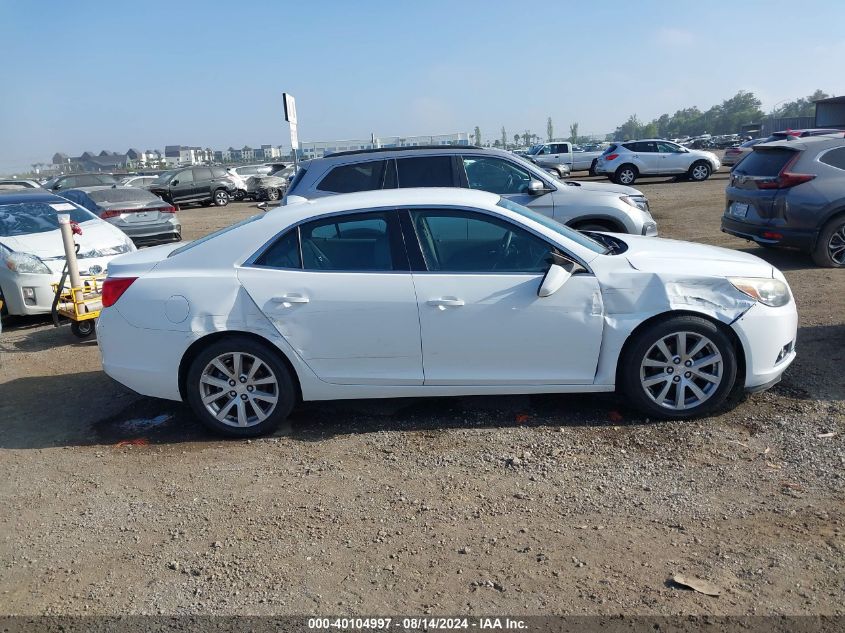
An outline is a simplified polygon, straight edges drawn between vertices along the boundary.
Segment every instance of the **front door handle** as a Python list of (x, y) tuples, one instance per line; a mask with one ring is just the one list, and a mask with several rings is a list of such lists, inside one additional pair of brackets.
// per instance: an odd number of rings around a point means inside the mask
[(305, 296), (294, 293), (284, 295), (272, 298), (272, 303), (287, 304), (304, 304), (309, 302), (309, 298)]
[(448, 307), (459, 307), (465, 305), (465, 302), (461, 299), (453, 297), (442, 297), (440, 298), (434, 299), (427, 301), (428, 305), (432, 306), (437, 307), (442, 310)]

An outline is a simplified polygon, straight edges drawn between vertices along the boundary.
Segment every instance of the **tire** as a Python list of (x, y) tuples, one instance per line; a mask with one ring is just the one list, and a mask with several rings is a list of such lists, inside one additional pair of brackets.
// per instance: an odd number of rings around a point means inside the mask
[(71, 330), (74, 335), (80, 339), (84, 339), (88, 338), (94, 334), (96, 329), (95, 319), (88, 319), (81, 321), (71, 321)]
[(236, 201), (242, 201), (245, 199), (246, 195), (242, 190), (237, 190), (234, 197)]
[(589, 173), (589, 176), (594, 176), (598, 175), (596, 173), (597, 159), (594, 159), (591, 163), (588, 173)]
[[(674, 317), (655, 323), (636, 335), (620, 361), (619, 384), (622, 392), (635, 407), (652, 417), (672, 419), (685, 419), (706, 415), (722, 405), (733, 389), (737, 374), (737, 362), (736, 351), (732, 343), (716, 324), (704, 318), (684, 315)], [(677, 352), (686, 340), (686, 353)], [(661, 352), (661, 346), (670, 353)]]
[[(271, 433), (287, 418), (296, 401), (296, 392), (293, 379), (287, 366), (270, 347), (243, 336), (231, 336), (211, 344), (201, 351), (190, 365), (186, 378), (187, 401), (198, 419), (213, 432), (231, 437), (252, 437)], [(240, 370), (236, 372), (235, 362), (240, 362)], [(218, 393), (217, 399), (208, 399)], [(261, 363), (256, 369), (255, 362)]]
[(840, 214), (827, 222), (821, 230), (815, 246), (811, 253), (814, 263), (820, 267), (833, 268), (845, 268), (845, 214)]
[(219, 189), (214, 191), (212, 199), (213, 204), (218, 207), (224, 207), (228, 205), (231, 199), (228, 193), (225, 189)]
[(276, 188), (269, 188), (266, 192), (266, 197), (268, 201), (274, 201), (278, 200), (280, 196), (280, 191)]
[(704, 161), (698, 161), (691, 166), (688, 173), (688, 178), (693, 181), (700, 182), (707, 180), (710, 176), (712, 172), (712, 168), (711, 165)]
[(614, 174), (614, 183), (629, 186), (633, 185), (639, 175), (636, 167), (630, 164), (626, 164), (619, 167)]

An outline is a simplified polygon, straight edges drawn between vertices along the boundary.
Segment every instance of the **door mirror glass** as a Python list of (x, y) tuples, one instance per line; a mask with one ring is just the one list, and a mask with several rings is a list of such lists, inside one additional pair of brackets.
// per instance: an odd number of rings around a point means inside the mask
[(541, 181), (537, 180), (531, 180), (527, 186), (527, 194), (535, 196), (541, 195), (548, 192), (545, 186)]
[(544, 277), (538, 290), (538, 297), (549, 297), (560, 289), (572, 275), (572, 267), (564, 267), (565, 265), (555, 263), (551, 265), (549, 269)]

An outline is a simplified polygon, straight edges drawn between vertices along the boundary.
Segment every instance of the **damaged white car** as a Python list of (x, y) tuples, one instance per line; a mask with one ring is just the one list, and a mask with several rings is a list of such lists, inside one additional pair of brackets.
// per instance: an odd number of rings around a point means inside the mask
[(197, 416), (213, 430), (236, 436), (258, 435), (273, 430), (300, 400), (532, 393), (619, 392), (649, 416), (685, 418), (714, 412), (733, 389), (762, 390), (774, 384), (793, 360), (798, 314), (784, 275), (759, 258), (726, 249), (640, 236), (599, 233), (584, 235), (495, 194), (468, 190), (428, 188), (389, 190), (335, 196), (285, 206), (189, 244), (155, 247), (117, 258), (110, 266), (97, 333), (104, 369), (109, 375), (140, 394), (189, 402)]

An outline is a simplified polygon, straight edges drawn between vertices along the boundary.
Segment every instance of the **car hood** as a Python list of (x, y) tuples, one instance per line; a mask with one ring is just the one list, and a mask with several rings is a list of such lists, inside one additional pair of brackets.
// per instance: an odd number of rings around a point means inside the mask
[[(103, 256), (119, 254), (113, 249), (126, 247), (128, 238), (121, 231), (105, 221), (94, 220), (81, 223), (82, 235), (74, 235), (74, 240), (80, 246), (79, 251), (80, 258), (87, 256)], [(63, 258), (65, 254), (60, 229), (51, 231), (7, 237), (0, 237), (0, 243), (15, 251), (35, 255), (42, 259)], [(100, 251), (100, 255), (91, 255)]]
[(617, 234), (616, 237), (628, 245), (628, 251), (618, 256), (626, 258), (631, 266), (639, 271), (676, 276), (711, 277), (727, 277), (732, 276), (770, 278), (774, 277), (774, 270), (771, 265), (756, 256), (730, 249), (661, 238)]
[(632, 187), (621, 185), (587, 181), (575, 181), (570, 180), (563, 182), (568, 186), (575, 187), (583, 191), (596, 191), (598, 192), (632, 196), (643, 196), (644, 194), (639, 190)]

